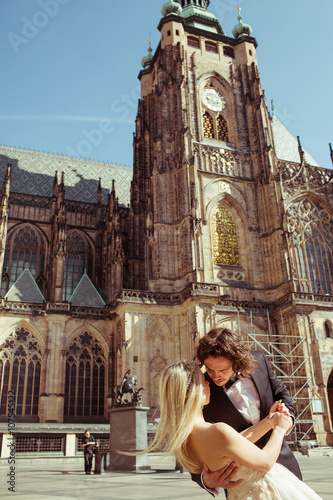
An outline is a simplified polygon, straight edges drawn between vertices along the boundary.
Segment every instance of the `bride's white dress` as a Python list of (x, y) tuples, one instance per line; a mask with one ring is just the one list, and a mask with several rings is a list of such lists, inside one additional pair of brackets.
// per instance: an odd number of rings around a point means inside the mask
[(282, 465), (276, 463), (270, 471), (266, 474), (262, 472), (254, 470), (244, 466), (240, 466), (236, 476), (233, 480), (242, 478), (244, 481), (240, 484), (228, 490), (228, 500), (321, 500), (321, 498), (308, 486)]

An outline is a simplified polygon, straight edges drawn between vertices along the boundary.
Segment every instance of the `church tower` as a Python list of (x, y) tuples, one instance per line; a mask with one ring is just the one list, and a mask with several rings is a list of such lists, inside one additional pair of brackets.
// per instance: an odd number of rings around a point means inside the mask
[[(134, 141), (134, 164), (126, 243), (128, 288), (142, 291), (125, 298), (140, 296), (144, 306), (125, 320), (125, 338), (144, 344), (145, 367), (139, 375), (146, 381), (148, 405), (155, 406), (156, 381), (158, 372), (169, 360), (192, 357), (198, 339), (213, 327), (223, 326), (242, 333), (251, 344), (264, 351), (294, 397), (294, 405), (299, 417), (295, 426), (295, 440), (315, 437), (311, 401), (319, 399), (323, 408), (329, 408), (320, 368), (316, 373), (310, 360), (320, 357), (314, 334), (326, 345), (332, 323), (331, 313), (323, 309), (328, 297), (310, 295), (322, 289), (329, 295), (332, 289), (323, 281), (321, 269), (328, 269), (332, 251), (320, 252), (320, 243), (304, 242), (310, 233), (304, 232), (304, 239), (295, 228), (296, 217), (310, 217), (310, 198), (324, 207), (323, 193), (331, 192), (331, 175), (323, 169), (315, 168), (293, 136), (293, 156), (280, 150), (289, 142), (281, 137), (289, 133), (277, 119), (268, 113), (256, 57), (257, 42), (238, 9), (238, 21), (232, 31), (233, 37), (227, 36), (216, 16), (208, 11), (209, 0), (170, 0), (162, 6), (162, 18), (158, 26), (162, 38), (154, 54), (150, 44), (139, 75), (141, 89)], [(321, 416), (316, 425), (316, 439), (324, 440), (329, 423)], [(331, 215), (324, 219), (330, 223), (323, 233), (332, 234)], [(314, 208), (311, 213), (324, 214), (323, 210)], [(129, 352), (123, 358), (130, 364)]]
[(130, 275), (136, 277), (130, 287), (158, 291), (179, 292), (191, 283), (216, 284), (223, 287), (223, 294), (242, 299), (244, 288), (252, 290), (251, 300), (262, 299), (268, 286), (278, 298), (279, 288), (288, 287), (288, 268), (286, 259), (275, 260), (273, 248), (284, 254), (283, 212), (280, 205), (281, 191), (277, 172), (271, 123), (266, 105), (256, 58), (257, 41), (251, 36), (251, 27), (244, 23), (239, 9), (238, 23), (233, 30), (234, 38), (226, 36), (218, 19), (206, 10), (210, 1), (196, 0), (172, 1), (163, 4), (160, 24), (161, 41), (153, 57), (149, 46), (148, 55), (142, 61), (143, 69), (140, 73), (141, 91), (134, 144), (134, 172), (131, 195)]

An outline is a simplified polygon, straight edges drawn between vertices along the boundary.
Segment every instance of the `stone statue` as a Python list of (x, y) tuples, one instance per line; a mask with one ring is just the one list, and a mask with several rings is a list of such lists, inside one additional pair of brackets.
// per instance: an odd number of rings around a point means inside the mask
[[(116, 390), (115, 399), (115, 407), (132, 406), (142, 406), (142, 399), (140, 393), (144, 388), (135, 389), (138, 380), (137, 376), (133, 375), (131, 377), (131, 371), (132, 370), (128, 369), (124, 376), (121, 384), (117, 386)], [(123, 396), (126, 394), (131, 394), (131, 399), (129, 402), (127, 399), (123, 400)]]

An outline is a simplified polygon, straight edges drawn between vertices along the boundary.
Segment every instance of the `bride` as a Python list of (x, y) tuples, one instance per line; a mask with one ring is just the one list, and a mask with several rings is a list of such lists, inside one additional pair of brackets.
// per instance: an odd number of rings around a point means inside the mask
[[(240, 434), (225, 423), (208, 423), (203, 419), (202, 410), (203, 406), (209, 403), (210, 393), (209, 383), (205, 379), (198, 364), (191, 360), (170, 365), (162, 374), (160, 380), (160, 420), (154, 441), (146, 452), (159, 448), (166, 452), (174, 454), (178, 462), (192, 473), (201, 473), (205, 464), (214, 471), (233, 461), (240, 467), (234, 480), (242, 480), (228, 491), (228, 500), (296, 500), (315, 500), (321, 499), (315, 492), (282, 465), (275, 463), (281, 447), (283, 439), (290, 426), (290, 420), (282, 413), (275, 411), (278, 405), (274, 404), (268, 416)], [(273, 429), (272, 434), (267, 444), (262, 450), (253, 444), (265, 434)]]

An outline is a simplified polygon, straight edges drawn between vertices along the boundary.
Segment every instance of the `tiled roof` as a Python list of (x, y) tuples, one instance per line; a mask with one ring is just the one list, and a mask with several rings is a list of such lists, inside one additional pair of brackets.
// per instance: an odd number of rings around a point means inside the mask
[(12, 286), (7, 293), (4, 298), (9, 301), (16, 302), (43, 303), (45, 302), (44, 297), (36, 283), (29, 269), (25, 269), (14, 284)]
[(97, 308), (104, 308), (106, 305), (104, 301), (98, 292), (95, 287), (86, 273), (84, 273), (81, 279), (69, 300), (70, 304), (74, 306), (88, 307)]
[(102, 203), (106, 205), (108, 194), (112, 187), (112, 180), (115, 179), (115, 190), (120, 204), (126, 205), (130, 204), (130, 187), (133, 174), (132, 167), (74, 158), (39, 152), (0, 146), (0, 188), (3, 182), (6, 172), (8, 163), (12, 163), (11, 178), (11, 192), (41, 196), (51, 197), (55, 173), (58, 172), (58, 182), (60, 182), (62, 172), (64, 172), (65, 190), (65, 199), (90, 203), (96, 203), (99, 178), (101, 178), (102, 190)]
[[(272, 121), (272, 126), (275, 145), (277, 157), (278, 159), (298, 163), (300, 163), (300, 158), (298, 148), (298, 141), (274, 114)], [(305, 155), (305, 159), (311, 166), (315, 166), (319, 167), (319, 165), (316, 161), (302, 146)]]

